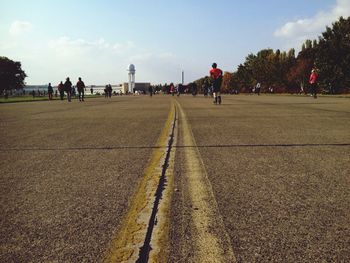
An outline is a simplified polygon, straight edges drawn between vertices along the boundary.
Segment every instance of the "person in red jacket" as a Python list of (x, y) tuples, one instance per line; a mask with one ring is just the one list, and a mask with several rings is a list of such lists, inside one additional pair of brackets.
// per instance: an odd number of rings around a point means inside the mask
[(76, 85), (78, 92), (79, 101), (84, 101), (84, 93), (85, 85), (83, 81), (82, 81), (80, 77), (79, 76), (78, 81)]
[(317, 96), (317, 80), (318, 76), (315, 69), (312, 69), (309, 80), (309, 82), (311, 89), (311, 93), (312, 95), (316, 100)]
[(221, 98), (220, 90), (222, 81), (223, 73), (221, 69), (217, 68), (217, 64), (215, 63), (212, 64), (212, 68), (209, 72), (211, 78), (213, 82), (213, 90), (214, 100), (214, 104), (218, 104), (217, 103), (221, 104), (222, 101)]
[(170, 86), (170, 92), (173, 97), (175, 93), (175, 87), (173, 83), (171, 83)]

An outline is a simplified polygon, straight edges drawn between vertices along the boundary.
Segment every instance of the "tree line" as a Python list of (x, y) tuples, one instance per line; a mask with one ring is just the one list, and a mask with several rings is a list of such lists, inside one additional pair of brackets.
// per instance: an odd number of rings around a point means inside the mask
[[(346, 18), (340, 17), (340, 19), (332, 24), (332, 27), (326, 27), (326, 31), (317, 39), (313, 40), (306, 40), (302, 45), (301, 50), (296, 56), (294, 48), (287, 51), (274, 50), (269, 48), (260, 50), (257, 54), (249, 54), (246, 58), (244, 63), (239, 65), (236, 71), (232, 72), (224, 72), (222, 86), (222, 91), (227, 93), (248, 92), (259, 82), (262, 84), (262, 91), (268, 92), (287, 93), (296, 93), (300, 91), (302, 87), (307, 90), (309, 76), (312, 69), (315, 68), (319, 76), (319, 86), (321, 90), (325, 90), (331, 93), (350, 93), (350, 17)], [(209, 81), (208, 77), (204, 77), (195, 81), (199, 87), (203, 86), (205, 81)]]

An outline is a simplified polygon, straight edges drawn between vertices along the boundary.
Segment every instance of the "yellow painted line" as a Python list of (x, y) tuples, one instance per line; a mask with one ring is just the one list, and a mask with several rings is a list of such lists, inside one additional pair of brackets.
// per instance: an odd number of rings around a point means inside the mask
[[(167, 259), (169, 251), (169, 229), (170, 221), (169, 223), (171, 203), (174, 190), (174, 169), (176, 148), (172, 147), (169, 158), (168, 163), (168, 167), (166, 173), (166, 186), (162, 194), (162, 199), (159, 205), (157, 216), (157, 223), (154, 227), (151, 243), (152, 245), (152, 249), (149, 256), (149, 262), (156, 263), (162, 263), (167, 262)], [(176, 146), (177, 142), (177, 123), (176, 121), (174, 132), (173, 142), (173, 146)]]
[[(167, 148), (169, 133), (171, 132), (172, 124), (175, 114), (175, 107), (172, 101), (166, 123), (156, 144), (160, 148), (155, 148), (153, 151), (148, 165), (133, 197), (129, 210), (124, 218), (116, 236), (111, 243), (110, 247), (107, 251), (105, 258), (103, 262), (107, 263), (122, 262), (134, 262), (137, 260), (139, 253), (139, 249), (143, 244), (154, 200), (154, 195), (156, 191), (161, 174), (163, 161), (164, 160)], [(161, 235), (158, 236), (160, 240), (154, 243), (158, 243), (157, 251), (162, 254), (163, 250), (159, 245), (167, 243), (166, 227), (168, 226), (168, 223), (163, 223), (161, 229)], [(168, 210), (163, 206), (159, 209), (167, 214)], [(151, 259), (152, 258), (159, 258), (158, 255), (153, 252)], [(171, 177), (168, 181), (172, 184), (172, 180)], [(170, 200), (166, 202), (170, 205)]]
[(186, 170), (185, 175), (192, 206), (192, 219), (194, 226), (193, 236), (194, 248), (194, 257), (193, 262), (206, 262), (210, 263), (217, 262), (236, 262), (229, 236), (226, 232), (222, 217), (219, 211), (208, 176), (198, 149), (190, 126), (185, 113), (180, 104), (176, 101), (180, 122), (180, 128), (182, 132), (184, 145), (193, 147), (184, 147), (186, 163)]

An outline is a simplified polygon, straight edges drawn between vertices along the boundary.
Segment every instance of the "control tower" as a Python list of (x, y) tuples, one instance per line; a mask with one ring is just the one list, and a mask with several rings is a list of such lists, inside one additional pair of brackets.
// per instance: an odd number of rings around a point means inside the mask
[(127, 71), (128, 71), (129, 78), (128, 91), (129, 93), (133, 93), (134, 92), (135, 84), (135, 71), (136, 73), (135, 66), (132, 64), (131, 63), (128, 67)]

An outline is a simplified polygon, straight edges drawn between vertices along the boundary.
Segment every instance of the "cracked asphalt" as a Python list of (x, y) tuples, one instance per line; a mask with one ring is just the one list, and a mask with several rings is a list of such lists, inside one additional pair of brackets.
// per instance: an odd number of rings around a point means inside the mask
[[(181, 105), (186, 113), (216, 198), (237, 262), (350, 262), (350, 193), (349, 188), (350, 174), (350, 102), (348, 98), (321, 98), (314, 100), (308, 97), (284, 96), (225, 96), (221, 106), (211, 105), (211, 99), (180, 97)], [(171, 250), (176, 252), (170, 262), (186, 262), (191, 256), (191, 209), (187, 196), (190, 189), (186, 189), (186, 182), (181, 171), (184, 157), (180, 146), (177, 153), (177, 162), (179, 166), (175, 175), (175, 181), (182, 194), (175, 194), (173, 218), (177, 223), (182, 220), (184, 224), (183, 230), (174, 225), (171, 233), (173, 241)]]
[(111, 100), (97, 99), (87, 99), (85, 103), (60, 101), (7, 104), (0, 105), (1, 128), (0, 177), (0, 262), (100, 262), (117, 230), (126, 211), (152, 150), (164, 125), (169, 111), (169, 99), (152, 100), (139, 97), (115, 97)]
[[(265, 96), (234, 95), (223, 97), (223, 105), (212, 105), (211, 100), (202, 97), (182, 96), (175, 98), (181, 105), (186, 114), (205, 168), (237, 262), (350, 262), (350, 102), (349, 98), (320, 97), (316, 100), (302, 96)], [(167, 119), (172, 97), (159, 95), (153, 97), (139, 96), (87, 99), (85, 103), (60, 101), (0, 104), (0, 262), (101, 262), (109, 245), (119, 228), (138, 183), (148, 163), (152, 150)], [(176, 148), (173, 201), (171, 205), (170, 226), (169, 262), (190, 262), (193, 247), (191, 241), (194, 237), (191, 219), (192, 208), (188, 200), (190, 190), (184, 177), (185, 147), (180, 132)]]

